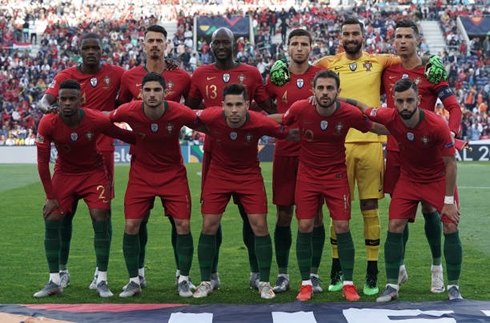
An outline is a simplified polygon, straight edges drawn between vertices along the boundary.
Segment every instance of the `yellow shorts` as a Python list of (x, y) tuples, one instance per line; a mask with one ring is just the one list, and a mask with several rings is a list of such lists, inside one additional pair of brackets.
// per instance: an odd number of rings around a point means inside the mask
[(351, 195), (352, 199), (354, 199), (354, 195), (356, 180), (358, 188), (359, 196), (360, 200), (369, 199), (380, 199), (384, 197), (383, 187), (384, 167), (384, 160), (382, 144), (377, 142), (371, 143), (346, 143), (346, 162), (348, 179), (350, 187)]

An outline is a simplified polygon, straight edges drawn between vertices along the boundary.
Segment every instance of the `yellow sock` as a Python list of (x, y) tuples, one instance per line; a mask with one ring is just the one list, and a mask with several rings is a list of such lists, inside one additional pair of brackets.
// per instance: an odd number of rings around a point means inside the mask
[(380, 221), (378, 208), (369, 210), (361, 211), (363, 216), (364, 226), (364, 233), (365, 241), (367, 256), (367, 261), (376, 261), (378, 260), (380, 240)]

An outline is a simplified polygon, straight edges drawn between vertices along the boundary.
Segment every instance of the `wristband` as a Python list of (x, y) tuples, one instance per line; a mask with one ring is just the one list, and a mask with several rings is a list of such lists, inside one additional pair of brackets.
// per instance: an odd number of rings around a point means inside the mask
[(454, 204), (454, 196), (445, 196), (444, 200), (444, 204)]

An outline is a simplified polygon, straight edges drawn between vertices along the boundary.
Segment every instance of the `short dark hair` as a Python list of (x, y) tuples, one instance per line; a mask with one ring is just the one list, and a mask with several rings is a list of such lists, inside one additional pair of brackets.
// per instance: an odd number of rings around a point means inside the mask
[(342, 23), (341, 28), (345, 26), (346, 25), (359, 25), (361, 29), (361, 33), (364, 34), (364, 27), (363, 23), (356, 18), (354, 17), (347, 17)]
[(158, 25), (150, 25), (145, 31), (144, 35), (146, 38), (147, 33), (149, 32), (153, 32), (162, 33), (164, 36), (166, 40), (167, 38), (167, 33), (166, 29), (162, 26)]
[(237, 83), (233, 83), (228, 85), (223, 88), (222, 97), (224, 101), (226, 95), (243, 95), (244, 100), (246, 101), (248, 100), (247, 96), (247, 92), (245, 86), (241, 84)]
[(81, 86), (79, 82), (75, 80), (69, 79), (60, 83), (59, 90), (66, 89), (74, 89), (80, 91), (81, 91)]
[(331, 78), (335, 79), (337, 87), (337, 90), (340, 86), (340, 80), (338, 74), (333, 71), (329, 70), (320, 70), (315, 76), (313, 80), (313, 88), (315, 88), (317, 79), (322, 78)]
[(410, 89), (411, 87), (415, 92), (417, 95), (418, 93), (418, 87), (416, 83), (412, 80), (409, 78), (403, 78), (401, 79), (395, 83), (394, 88), (394, 92), (404, 92)]
[(397, 22), (395, 26), (395, 30), (398, 28), (411, 28), (415, 33), (418, 38), (419, 34), (419, 30), (417, 26), (412, 20), (408, 19), (404, 19), (397, 21)]
[(291, 38), (297, 36), (304, 36), (308, 37), (310, 45), (311, 45), (312, 41), (312, 38), (311, 33), (303, 29), (298, 28), (291, 31), (288, 37), (288, 41), (287, 43), (289, 46)]
[(150, 72), (143, 77), (142, 82), (142, 88), (147, 82), (154, 81), (155, 81), (161, 84), (164, 90), (166, 86), (166, 83), (164, 77), (160, 74), (154, 72)]
[(82, 36), (80, 40), (80, 44), (81, 44), (83, 40), (88, 39), (97, 39), (100, 43), (102, 40), (102, 39), (100, 35), (95, 33), (89, 32), (91, 33), (86, 33)]

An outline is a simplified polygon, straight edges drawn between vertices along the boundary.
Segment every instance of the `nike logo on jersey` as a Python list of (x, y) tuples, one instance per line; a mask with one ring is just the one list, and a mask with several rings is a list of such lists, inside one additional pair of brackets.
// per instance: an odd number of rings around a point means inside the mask
[(206, 78), (207, 80), (208, 81), (216, 78), (216, 76), (211, 76), (213, 77), (208, 77)]
[(334, 70), (338, 70), (342, 68), (343, 67), (334, 67)]
[(397, 76), (389, 76), (389, 79), (393, 79), (398, 77)]
[(136, 87), (139, 87), (143, 84), (135, 84)]

